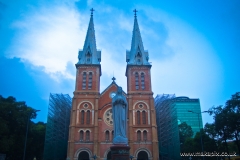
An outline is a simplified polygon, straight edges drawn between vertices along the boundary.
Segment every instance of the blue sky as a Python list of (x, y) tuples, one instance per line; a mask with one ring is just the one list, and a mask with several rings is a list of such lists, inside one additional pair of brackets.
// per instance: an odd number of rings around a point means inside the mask
[[(125, 58), (126, 50), (130, 49), (133, 24), (133, 9), (137, 9), (138, 20), (145, 50), (148, 50), (152, 64), (152, 87), (154, 94), (175, 94), (179, 96), (187, 96), (191, 98), (199, 98), (203, 111), (215, 105), (223, 105), (235, 92), (240, 91), (240, 62), (240, 28), (240, 1), (236, 0), (226, 1), (213, 0), (209, 2), (205, 0), (157, 1), (133, 1), (117, 0), (113, 1), (51, 0), (21, 0), (17, 1), (9, 0), (0, 1), (0, 72), (1, 76), (0, 93), (3, 97), (14, 96), (20, 101), (26, 101), (27, 105), (40, 110), (36, 121), (46, 121), (49, 96), (50, 93), (62, 93), (72, 95), (75, 84), (75, 63), (77, 63), (78, 50), (83, 48), (84, 41), (90, 16), (90, 8), (95, 8), (94, 19), (97, 46), (102, 52), (102, 61), (101, 92), (111, 83), (113, 72), (117, 82), (126, 92), (126, 82), (125, 71), (126, 65)], [(212, 118), (208, 114), (203, 114), (203, 123), (212, 122)]]

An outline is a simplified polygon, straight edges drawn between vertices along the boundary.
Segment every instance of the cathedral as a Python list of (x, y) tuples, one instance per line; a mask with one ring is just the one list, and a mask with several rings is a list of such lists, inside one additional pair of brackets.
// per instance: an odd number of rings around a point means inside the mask
[[(111, 154), (110, 147), (113, 145), (112, 141), (114, 133), (113, 127), (112, 108), (112, 99), (116, 94), (118, 85), (113, 76), (111, 84), (100, 94), (100, 77), (102, 73), (101, 70), (101, 51), (97, 50), (96, 43), (93, 16), (93, 8), (92, 10), (90, 20), (84, 45), (82, 50), (78, 52), (78, 61), (76, 65), (76, 81), (74, 95), (72, 101), (72, 106), (69, 130), (69, 134), (67, 154), (67, 159), (72, 160), (87, 160), (91, 159), (106, 160), (111, 160)], [(144, 48), (135, 11), (131, 47), (130, 51), (126, 51), (126, 70), (125, 75), (127, 78), (127, 92), (121, 93), (126, 97), (128, 105), (127, 128), (128, 143), (130, 150), (131, 159), (138, 160), (158, 160), (159, 153), (157, 133), (156, 116), (151, 81), (151, 65), (149, 62), (149, 53)]]

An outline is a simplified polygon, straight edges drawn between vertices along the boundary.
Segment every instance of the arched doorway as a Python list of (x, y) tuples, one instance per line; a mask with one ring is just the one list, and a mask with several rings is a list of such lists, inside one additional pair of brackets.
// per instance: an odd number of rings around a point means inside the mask
[(90, 160), (88, 152), (84, 151), (80, 152), (79, 157), (78, 155), (78, 160)]
[(107, 160), (111, 160), (111, 151), (109, 151), (107, 155)]
[(148, 155), (145, 151), (141, 151), (138, 153), (137, 160), (148, 160)]

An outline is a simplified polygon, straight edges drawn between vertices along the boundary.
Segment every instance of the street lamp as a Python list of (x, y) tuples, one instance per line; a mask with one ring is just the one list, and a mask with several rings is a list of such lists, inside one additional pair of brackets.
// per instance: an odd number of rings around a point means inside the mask
[[(25, 140), (24, 151), (23, 160), (25, 160), (26, 146), (27, 142), (28, 130), (30, 118), (30, 116), (32, 113), (32, 112), (28, 115), (27, 122), (27, 126)], [(39, 110), (34, 110), (35, 113), (41, 111)]]
[(135, 156), (130, 155), (130, 157), (128, 157), (132, 160), (134, 157)]
[[(200, 123), (199, 116), (201, 113), (205, 113), (209, 111), (197, 112), (199, 113), (195, 112), (194, 112), (190, 110), (187, 111), (198, 115), (199, 128), (200, 132), (201, 144), (202, 152), (204, 155), (204, 148), (202, 138), (202, 134), (200, 128)], [(203, 160), (204, 160), (204, 156), (202, 156)]]
[(95, 160), (97, 158), (96, 153), (92, 158)]

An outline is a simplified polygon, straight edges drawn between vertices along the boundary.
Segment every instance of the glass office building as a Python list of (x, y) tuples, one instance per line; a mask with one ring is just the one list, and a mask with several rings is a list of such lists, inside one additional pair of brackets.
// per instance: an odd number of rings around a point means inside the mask
[[(202, 118), (200, 113), (201, 111), (199, 99), (191, 99), (187, 97), (177, 97), (173, 94), (161, 94), (163, 95), (158, 95), (155, 99), (156, 117), (158, 128), (159, 151), (160, 155), (160, 159), (165, 160), (165, 159), (170, 160), (176, 160), (181, 159), (180, 154), (180, 147), (179, 134), (178, 125), (184, 122), (191, 126), (194, 133), (194, 135), (200, 130), (199, 127), (199, 121), (200, 123), (200, 128), (202, 128)], [(191, 111), (193, 112), (188, 112)]]
[[(199, 99), (191, 99), (187, 97), (177, 97), (171, 100), (173, 104), (177, 110), (178, 125), (184, 122), (185, 122), (191, 127), (194, 133), (193, 136), (203, 128), (201, 110), (200, 103)], [(188, 112), (191, 111), (193, 112)], [(200, 124), (200, 129), (199, 127)]]

